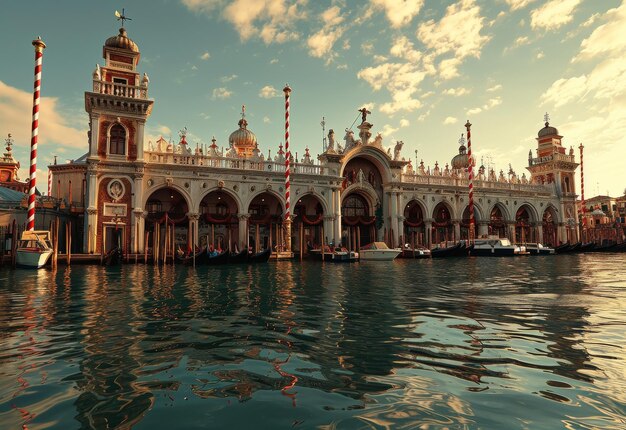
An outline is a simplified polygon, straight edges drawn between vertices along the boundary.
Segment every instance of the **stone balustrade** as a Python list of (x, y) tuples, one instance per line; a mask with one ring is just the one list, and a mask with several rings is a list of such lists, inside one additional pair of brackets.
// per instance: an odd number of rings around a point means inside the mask
[(111, 95), (122, 97), (138, 99), (148, 99), (148, 90), (147, 86), (136, 86), (93, 79), (93, 92), (95, 93)]

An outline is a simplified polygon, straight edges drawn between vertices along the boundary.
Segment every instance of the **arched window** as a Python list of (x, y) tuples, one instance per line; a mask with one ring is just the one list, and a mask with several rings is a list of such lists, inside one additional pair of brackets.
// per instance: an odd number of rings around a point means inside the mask
[(125, 155), (126, 137), (126, 130), (120, 124), (116, 124), (111, 127), (110, 131), (109, 150), (109, 154), (120, 155)]
[(342, 216), (369, 216), (368, 212), (369, 206), (366, 201), (363, 197), (357, 194), (351, 194), (344, 200), (342, 210)]

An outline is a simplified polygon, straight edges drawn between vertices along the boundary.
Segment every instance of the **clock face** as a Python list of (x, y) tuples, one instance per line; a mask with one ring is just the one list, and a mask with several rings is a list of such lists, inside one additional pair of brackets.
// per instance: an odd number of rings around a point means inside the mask
[(4, 171), (0, 171), (0, 182), (8, 182), (10, 179), (11, 175), (9, 171), (3, 170)]

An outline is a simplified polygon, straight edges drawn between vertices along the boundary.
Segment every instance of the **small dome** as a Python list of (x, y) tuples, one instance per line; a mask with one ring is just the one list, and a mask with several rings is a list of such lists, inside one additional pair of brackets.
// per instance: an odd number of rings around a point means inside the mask
[(469, 159), (467, 154), (465, 145), (462, 142), (459, 148), (459, 154), (454, 157), (451, 162), (452, 169), (467, 169), (469, 166)]
[(558, 130), (554, 127), (549, 126), (549, 122), (545, 122), (545, 127), (538, 131), (538, 137), (543, 137), (547, 136), (558, 135)]
[(136, 43), (129, 38), (125, 29), (123, 27), (119, 29), (119, 34), (111, 37), (107, 39), (105, 43), (105, 47), (117, 48), (139, 53), (139, 49)]
[(229, 143), (233, 145), (236, 149), (240, 150), (244, 150), (249, 149), (250, 151), (257, 146), (257, 139), (255, 134), (251, 131), (247, 129), (247, 122), (244, 117), (238, 123), (240, 128), (232, 133), (229, 137)]

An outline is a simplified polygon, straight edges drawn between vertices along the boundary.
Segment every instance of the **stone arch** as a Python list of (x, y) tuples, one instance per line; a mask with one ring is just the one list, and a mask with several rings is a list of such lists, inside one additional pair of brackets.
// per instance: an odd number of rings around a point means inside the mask
[(376, 209), (376, 206), (381, 204), (381, 203), (377, 194), (373, 188), (365, 186), (361, 186), (360, 184), (352, 184), (341, 193), (341, 200), (342, 206), (344, 200), (350, 195), (354, 193), (358, 193), (366, 199), (372, 210)]
[(413, 198), (404, 206), (403, 213), (404, 218), (403, 227), (403, 237), (405, 238), (405, 242), (409, 244), (411, 248), (419, 246), (425, 246), (427, 242), (425, 223), (426, 218), (428, 213), (425, 205), (420, 200)]
[(533, 206), (528, 203), (523, 203), (515, 210), (515, 243), (537, 242), (536, 224), (537, 216), (536, 212)]
[(319, 249), (323, 240), (324, 217), (328, 215), (326, 202), (320, 195), (312, 191), (298, 195), (293, 206), (294, 220), (292, 228), (292, 236), (294, 239), (294, 249), (306, 254), (313, 249)]
[[(249, 214), (247, 225), (247, 243), (255, 253), (268, 248), (279, 251), (286, 249), (286, 236), (283, 225), (285, 209), (285, 203), (281, 195), (270, 188), (264, 188), (250, 196), (245, 209)], [(264, 202), (266, 198), (273, 200), (273, 201)]]
[(501, 202), (497, 202), (493, 205), (492, 205), (489, 211), (488, 224), (488, 234), (491, 235), (501, 237), (507, 237), (508, 234), (507, 229), (507, 224), (510, 220), (508, 211), (505, 205), (504, 206)]
[(191, 197), (184, 188), (176, 184), (172, 183), (173, 184), (163, 184), (149, 189), (147, 193), (144, 193), (144, 198), (142, 202), (142, 207), (145, 209), (148, 202), (151, 196), (157, 192), (166, 189), (171, 189), (181, 194), (184, 199), (187, 206), (187, 211), (189, 211), (189, 208), (195, 207), (192, 203)]
[(450, 202), (446, 200), (443, 199), (438, 201), (434, 202), (434, 206), (430, 212), (430, 216), (434, 219), (436, 218), (436, 213), (438, 208), (442, 205), (446, 208), (450, 215), (450, 219), (456, 219), (456, 214), (454, 208)]
[(524, 209), (528, 212), (529, 216), (529, 221), (532, 222), (536, 222), (539, 220), (539, 216), (535, 206), (528, 202), (521, 202), (517, 207), (514, 212), (517, 218), (517, 214), (520, 209)]
[(382, 150), (372, 146), (361, 146), (350, 152), (348, 158), (344, 159), (340, 169), (340, 176), (344, 177), (347, 172), (345, 171), (351, 161), (362, 158), (373, 164), (377, 169), (382, 179), (382, 183), (389, 183), (392, 179), (391, 168), (387, 154)]
[(341, 200), (341, 243), (345, 245), (350, 249), (359, 249), (361, 245), (369, 243), (376, 239), (376, 210), (381, 206), (377, 206), (377, 195), (371, 187), (353, 187), (350, 191), (342, 193)]
[[(464, 206), (464, 208), (461, 214), (460, 225), (460, 239), (464, 240), (468, 240), (471, 238), (469, 237), (470, 227), (469, 204)], [(479, 237), (479, 230), (478, 226), (480, 221), (484, 220), (480, 207), (477, 205), (473, 205), (474, 215), (474, 238)]]
[(432, 233), (433, 243), (446, 242), (451, 241), (455, 239), (454, 226), (452, 221), (454, 218), (454, 211), (450, 203), (444, 200), (440, 200), (436, 204), (431, 213), (432, 219)]
[(285, 208), (285, 201), (283, 196), (274, 190), (270, 188), (271, 189), (265, 188), (260, 189), (256, 191), (250, 195), (248, 199), (245, 203), (245, 206), (241, 206), (243, 210), (249, 210), (250, 205), (254, 200), (254, 199), (263, 194), (267, 193), (277, 198), (281, 206), (281, 210), (284, 215)]
[(315, 197), (322, 206), (322, 208), (325, 214), (330, 214), (331, 211), (328, 207), (328, 203), (324, 197), (319, 193), (315, 191), (307, 191), (297, 196), (295, 196), (299, 198), (295, 201), (297, 202), (300, 199), (306, 196), (311, 196)]
[(206, 196), (207, 196), (214, 192), (221, 192), (228, 195), (229, 197), (233, 199), (237, 207), (237, 212), (241, 212), (243, 208), (243, 204), (238, 194), (235, 192), (227, 188), (215, 186), (209, 189), (201, 194), (198, 203), (198, 214), (200, 211), (200, 205)]
[(549, 246), (553, 246), (553, 247), (557, 245), (558, 213), (555, 207), (551, 204), (549, 204), (544, 211), (542, 215), (542, 229), (543, 243)]

